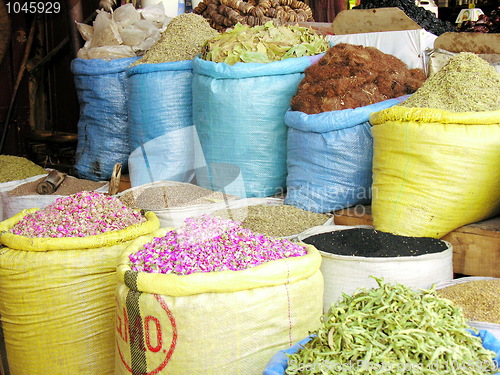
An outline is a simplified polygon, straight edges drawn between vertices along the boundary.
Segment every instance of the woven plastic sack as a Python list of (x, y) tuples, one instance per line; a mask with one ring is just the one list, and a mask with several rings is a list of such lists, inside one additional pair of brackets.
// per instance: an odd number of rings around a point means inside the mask
[(366, 106), (350, 109), (332, 111), (309, 115), (303, 112), (288, 110), (285, 116), (285, 122), (288, 127), (287, 160), (287, 195), (284, 202), (303, 209), (319, 213), (330, 212), (358, 204), (368, 204), (371, 199), (373, 143), (369, 120), (369, 114), (388, 108), (405, 100), (407, 96), (396, 98)]
[(200, 148), (192, 120), (192, 85), (193, 73), (191, 60), (151, 64), (140, 64), (127, 69), (128, 82), (130, 141), (131, 153), (129, 157), (129, 173), (132, 186), (136, 186), (161, 180), (191, 182), (194, 176), (195, 161), (195, 150)]
[[(0, 315), (1, 323), (0, 348), (5, 374), (18, 375), (72, 374), (93, 375), (114, 375), (114, 332), (116, 269), (121, 253), (132, 240), (159, 229), (159, 222), (153, 212), (146, 212), (147, 222), (131, 226), (125, 229), (81, 238), (32, 238), (6, 233), (0, 234), (0, 242), (4, 247), (0, 254)], [(0, 232), (10, 229), (26, 214), (38, 209), (30, 209), (22, 212), (0, 223)]]
[[(286, 150), (287, 130), (284, 120), (285, 114), (304, 74), (304, 70), (323, 55), (318, 55), (311, 57), (290, 58), (285, 60), (268, 63), (239, 63), (232, 65), (207, 61), (197, 57), (193, 60), (193, 120), (197, 130), (206, 163), (226, 163), (236, 165), (241, 171), (245, 191), (225, 191), (242, 198), (271, 196), (284, 191), (286, 183)], [(209, 178), (197, 175), (197, 183), (201, 186), (210, 188)]]
[(454, 113), (437, 109), (407, 108), (397, 106), (372, 114), (371, 119), (374, 141), (372, 217), (374, 227), (378, 230), (403, 235), (440, 238), (459, 227), (491, 217), (500, 212), (500, 169), (497, 164), (500, 159), (500, 111)]
[(98, 181), (111, 179), (114, 164), (122, 163), (122, 171), (126, 173), (128, 166), (129, 147), (128, 132), (128, 104), (125, 69), (138, 58), (134, 57), (107, 61), (99, 59), (92, 59), (88, 60), (77, 58), (72, 61), (71, 65), (80, 108), (80, 117), (78, 123), (78, 141), (74, 169), (79, 178)]
[[(246, 270), (203, 273), (182, 275), (135, 272), (130, 269), (127, 255), (138, 250), (144, 243), (141, 238), (128, 247), (118, 268), (116, 339), (116, 375), (136, 373), (179, 375), (194, 374), (260, 375), (270, 357), (278, 350), (289, 347), (298, 339), (307, 335), (309, 331), (319, 327), (322, 313), (322, 301), (323, 279), (319, 269), (321, 257), (312, 245), (305, 256), (273, 261)], [(168, 229), (163, 228), (151, 234), (151, 238), (165, 235)]]

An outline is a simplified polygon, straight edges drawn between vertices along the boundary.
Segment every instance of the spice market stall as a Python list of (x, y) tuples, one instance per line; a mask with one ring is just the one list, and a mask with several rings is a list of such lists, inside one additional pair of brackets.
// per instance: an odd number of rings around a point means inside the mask
[[(424, 375), (429, 368), (441, 375), (497, 374), (500, 355), (496, 318), (482, 312), (497, 301), (500, 240), (497, 230), (493, 241), (469, 246), (469, 233), (452, 241), (460, 230), (494, 218), (500, 213), (499, 169), (500, 131), (500, 76), (491, 57), (500, 50), (444, 51), (456, 29), (410, 1), (380, 3), (362, 1), (357, 9), (341, 12), (329, 27), (315, 27), (310, 6), (300, 0), (203, 0), (190, 11), (168, 18), (162, 3), (136, 8), (132, 2), (98, 13), (93, 25), (77, 24), (85, 43), (72, 65), (81, 111), (75, 176), (65, 176), (52, 195), (34, 195), (50, 171), (41, 167), (0, 180), (4, 221), (0, 221), (0, 266), (1, 372), (14, 375), (69, 374), (168, 374), (267, 375), (341, 373), (401, 374), (403, 367)], [(124, 166), (128, 183), (112, 193), (107, 182), (118, 164)], [(464, 267), (467, 252), (484, 255), (476, 267)], [(494, 277), (482, 280), (458, 279), (458, 274)], [(464, 301), (479, 296), (473, 312)]]

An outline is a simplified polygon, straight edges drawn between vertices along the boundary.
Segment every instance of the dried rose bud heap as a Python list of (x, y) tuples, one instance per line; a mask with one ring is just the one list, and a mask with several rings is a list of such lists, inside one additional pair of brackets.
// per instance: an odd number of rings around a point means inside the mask
[(169, 232), (164, 237), (155, 237), (151, 242), (147, 243), (138, 251), (129, 256), (132, 270), (141, 272), (186, 275), (197, 272), (212, 272), (230, 270), (234, 271), (243, 270), (274, 260), (291, 257), (303, 256), (307, 253), (305, 246), (294, 243), (286, 239), (270, 237), (256, 233), (243, 227), (237, 222), (205, 215), (199, 217), (186, 219), (184, 225), (177, 229)]
[(138, 210), (134, 210), (123, 205), (119, 199), (99, 192), (83, 191), (72, 195), (59, 198), (53, 203), (41, 210), (28, 214), (10, 229), (13, 234), (29, 237), (83, 237), (101, 234), (105, 232), (124, 229), (132, 225), (145, 222), (146, 218), (142, 216)]

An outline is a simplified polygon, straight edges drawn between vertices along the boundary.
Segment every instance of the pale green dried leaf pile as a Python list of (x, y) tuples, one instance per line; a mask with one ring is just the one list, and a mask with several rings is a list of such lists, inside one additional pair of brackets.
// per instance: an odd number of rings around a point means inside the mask
[(266, 63), (294, 57), (310, 56), (326, 52), (329, 47), (329, 43), (324, 37), (310, 28), (294, 25), (275, 26), (270, 20), (264, 25), (252, 27), (238, 23), (234, 28), (227, 30), (212, 40), (208, 41), (201, 56), (202, 59), (215, 62), (222, 62), (232, 65), (238, 62), (253, 63)]
[(433, 108), (455, 112), (479, 112), (500, 110), (500, 74), (483, 59), (473, 53), (463, 52), (452, 57), (445, 66), (433, 75), (429, 77), (423, 85), (408, 99), (399, 105), (405, 107)]
[(219, 32), (212, 28), (206, 19), (200, 15), (192, 13), (185, 13), (175, 17), (170, 21), (158, 40), (143, 56), (143, 57), (135, 62), (132, 66), (145, 63), (159, 63), (191, 60), (196, 56), (202, 52), (202, 48), (206, 41), (219, 35)]

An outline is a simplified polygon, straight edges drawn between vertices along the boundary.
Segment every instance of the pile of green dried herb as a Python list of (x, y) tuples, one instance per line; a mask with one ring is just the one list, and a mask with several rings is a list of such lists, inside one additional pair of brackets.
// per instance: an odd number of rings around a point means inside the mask
[(202, 52), (202, 48), (206, 41), (219, 35), (219, 32), (212, 28), (204, 17), (193, 13), (185, 13), (175, 17), (170, 21), (158, 40), (142, 57), (131, 65), (132, 66), (147, 63), (158, 63), (191, 60), (196, 56)]
[(254, 232), (276, 237), (285, 237), (298, 234), (312, 227), (322, 225), (331, 218), (327, 214), (315, 213), (301, 209), (295, 206), (280, 204), (276, 205), (272, 204), (260, 204), (244, 207), (219, 210), (210, 215), (240, 222), (242, 227), (252, 230)]
[(323, 35), (319, 34), (311, 28), (293, 25), (276, 26), (270, 21), (263, 25), (251, 27), (247, 25), (237, 24), (206, 43), (201, 56), (202, 59), (215, 62), (222, 62), (232, 65), (238, 62), (253, 63), (266, 63), (296, 57), (310, 56), (323, 53), (329, 48), (329, 44)]
[(435, 290), (425, 290), (418, 292), (401, 284), (387, 284), (381, 279), (375, 279), (380, 287), (368, 290), (362, 289), (351, 296), (344, 294), (343, 300), (332, 306), (323, 319), (321, 327), (315, 332), (315, 336), (296, 353), (289, 355), (288, 366), (285, 373), (289, 375), (308, 374), (342, 374), (347, 375), (362, 374), (399, 375), (403, 374), (422, 375), (486, 375), (495, 373), (496, 366), (493, 360), (495, 353), (484, 348), (480, 338), (471, 334), (461, 309), (446, 299), (437, 297)]
[(0, 155), (0, 183), (20, 180), (35, 176), (44, 174), (48, 174), (47, 170), (31, 161), (25, 158), (16, 156), (6, 155)]
[(462, 52), (452, 57), (445, 66), (433, 75), (408, 99), (399, 105), (405, 107), (433, 108), (455, 112), (479, 112), (500, 110), (500, 74), (483, 59), (472, 53)]

